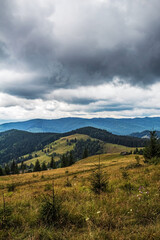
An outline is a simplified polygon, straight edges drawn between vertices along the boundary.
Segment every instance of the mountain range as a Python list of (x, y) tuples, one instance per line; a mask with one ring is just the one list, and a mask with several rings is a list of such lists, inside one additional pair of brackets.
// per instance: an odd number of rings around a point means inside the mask
[[(150, 137), (150, 131), (146, 130), (145, 131), (133, 133), (129, 135), (133, 137), (141, 138), (146, 139), (144, 138), (149, 139)], [(156, 134), (159, 139), (160, 137), (160, 131), (156, 131)]]
[(160, 130), (160, 117), (146, 117), (144, 118), (125, 118), (121, 119), (109, 118), (94, 118), (90, 119), (84, 118), (64, 118), (48, 120), (49, 119), (34, 119), (26, 121), (6, 123), (0, 124), (0, 132), (1, 132), (13, 129), (21, 130), (35, 133), (38, 132), (46, 132), (63, 133), (71, 131), (76, 129), (85, 127), (89, 126), (101, 129), (103, 129), (118, 135), (129, 135), (135, 132), (141, 132), (147, 130)]

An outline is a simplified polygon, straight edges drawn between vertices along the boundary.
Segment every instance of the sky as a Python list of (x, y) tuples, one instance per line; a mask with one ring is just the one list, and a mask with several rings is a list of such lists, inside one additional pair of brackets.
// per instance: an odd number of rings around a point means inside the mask
[(0, 115), (0, 121), (10, 120), (14, 121), (41, 118), (51, 119), (65, 117), (83, 117), (87, 118), (100, 117), (127, 118), (133, 117), (160, 116), (160, 16), (159, 12), (160, 6), (160, 0), (65, 0), (0, 0)]

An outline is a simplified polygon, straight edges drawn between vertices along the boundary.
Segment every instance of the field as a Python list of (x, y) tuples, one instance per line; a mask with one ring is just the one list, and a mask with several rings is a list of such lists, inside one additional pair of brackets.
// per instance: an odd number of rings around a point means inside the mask
[[(154, 239), (158, 240), (160, 235), (160, 169), (159, 165), (148, 165), (143, 163), (143, 156), (140, 160), (140, 165), (136, 164), (135, 155), (122, 156), (116, 152), (111, 154), (103, 154), (99, 156), (93, 156), (80, 161), (67, 168), (62, 168), (35, 173), (30, 173), (0, 177), (0, 189), (1, 193), (0, 200), (0, 239), (11, 240), (87, 240), (100, 240), (111, 239), (124, 240), (135, 239), (139, 240)], [(108, 180), (108, 191), (99, 195), (95, 194), (91, 189), (91, 183), (90, 178), (93, 172), (96, 171), (100, 156), (101, 169)], [(54, 197), (57, 205), (55, 215), (58, 217), (54, 220), (45, 222), (44, 218), (45, 208), (43, 208), (50, 194), (51, 198), (54, 190)]]

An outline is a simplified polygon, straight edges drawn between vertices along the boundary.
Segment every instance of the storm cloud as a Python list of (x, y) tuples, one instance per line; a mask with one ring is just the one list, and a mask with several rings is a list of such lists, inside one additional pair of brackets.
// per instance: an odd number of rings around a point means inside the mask
[[(126, 85), (130, 90), (133, 86), (136, 89), (145, 88), (147, 93), (152, 90), (152, 86), (158, 84), (160, 80), (160, 0), (154, 0), (150, 1), (146, 0), (139, 1), (121, 0), (45, 0), (20, 0), (0, 0), (0, 92), (8, 96), (15, 97), (23, 102), (32, 102), (30, 111), (37, 108), (38, 104), (47, 102), (47, 109), (55, 110), (64, 104), (69, 116), (78, 109), (83, 109), (81, 113), (82, 116), (89, 112), (94, 114), (97, 112), (107, 111), (109, 115), (117, 111), (125, 112), (127, 117), (127, 112), (134, 112), (135, 107), (131, 99), (127, 105), (124, 102), (115, 100), (117, 92), (113, 91), (109, 92), (110, 87), (124, 91)], [(106, 91), (102, 98), (94, 89), (104, 87)], [(17, 100), (12, 102), (16, 107), (25, 108), (27, 104), (18, 104)], [(5, 102), (4, 107), (11, 107), (12, 104)], [(157, 109), (157, 105), (150, 108)], [(3, 106), (4, 99), (0, 105)], [(155, 116), (155, 112), (150, 114)], [(56, 115), (61, 116), (61, 112)], [(44, 109), (44, 118), (46, 113)], [(78, 111), (74, 114), (79, 114)]]

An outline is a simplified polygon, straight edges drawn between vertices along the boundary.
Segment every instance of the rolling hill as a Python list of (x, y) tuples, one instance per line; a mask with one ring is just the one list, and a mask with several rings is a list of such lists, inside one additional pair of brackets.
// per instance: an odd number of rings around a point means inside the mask
[[(17, 130), (12, 130), (0, 133), (0, 164), (3, 164), (8, 162), (14, 159), (18, 159), (18, 158), (27, 154), (34, 153), (32, 152), (41, 150), (47, 145), (63, 137), (68, 137), (76, 134), (87, 135), (87, 138), (93, 138), (102, 141), (106, 143), (121, 145), (128, 147), (142, 147), (146, 144), (146, 140), (133, 137), (123, 136), (118, 136), (110, 133), (104, 130), (98, 129), (91, 127), (88, 127), (79, 129), (66, 133), (62, 134), (54, 133), (33, 133)], [(83, 150), (81, 145), (75, 150), (78, 152)], [(62, 150), (64, 146), (62, 147), (63, 143), (61, 146), (61, 150)], [(80, 144), (84, 146), (84, 143)], [(98, 147), (96, 143), (96, 148)]]
[[(135, 148), (127, 147), (120, 145), (109, 143), (107, 143), (97, 139), (89, 137), (88, 135), (80, 134), (74, 134), (64, 137), (63, 137), (47, 145), (42, 149), (44, 150), (35, 151), (30, 154), (24, 155), (23, 158), (29, 158), (30, 155), (32, 155), (32, 159), (30, 159), (24, 162), (29, 166), (31, 164), (35, 164), (36, 160), (38, 159), (41, 164), (44, 162), (47, 164), (51, 161), (51, 156), (54, 156), (54, 161), (59, 161), (61, 156), (66, 153), (72, 151), (74, 152), (78, 148), (75, 148), (78, 141), (84, 141), (85, 147), (87, 144), (87, 140), (93, 141), (91, 142), (94, 143), (94, 141), (98, 141), (100, 145), (100, 147), (97, 152), (96, 150), (91, 153), (91, 155), (94, 155), (98, 153), (99, 150), (99, 153), (112, 153), (129, 152), (135, 150)], [(79, 159), (83, 158), (82, 157), (79, 152)], [(83, 152), (83, 145), (81, 149), (82, 154)], [(76, 143), (75, 141), (76, 138)]]
[(0, 127), (0, 132), (6, 131), (9, 130), (14, 129), (32, 132), (47, 132), (62, 133), (67, 132), (80, 128), (89, 126), (106, 130), (115, 134), (120, 135), (128, 135), (134, 132), (139, 132), (143, 131), (147, 129), (149, 130), (153, 129), (160, 130), (160, 118), (158, 117), (148, 118), (150, 117), (147, 117), (143, 118), (124, 119), (104, 118), (94, 118), (90, 119), (84, 118), (65, 118), (48, 120), (44, 119), (34, 119), (27, 121), (20, 122), (16, 122), (1, 124)]

